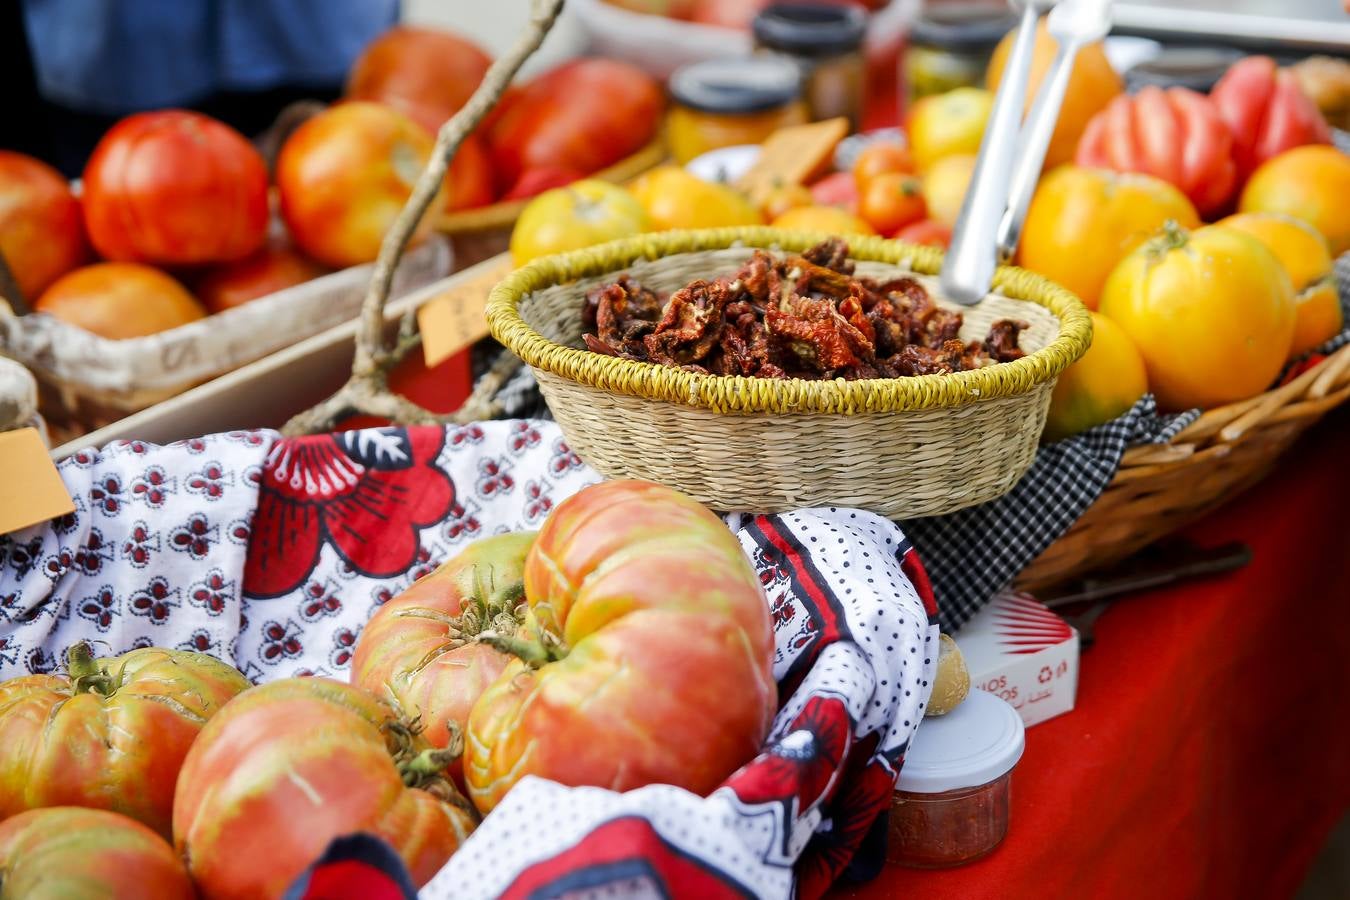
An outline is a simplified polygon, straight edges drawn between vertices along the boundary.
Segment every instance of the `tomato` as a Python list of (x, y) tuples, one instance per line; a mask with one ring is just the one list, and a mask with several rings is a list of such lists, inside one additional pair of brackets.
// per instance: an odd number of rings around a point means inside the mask
[(166, 841), (142, 824), (113, 812), (75, 807), (56, 807), (23, 812), (0, 823), (0, 886), (4, 897), (32, 900), (124, 900), (194, 900), (196, 892), (182, 864)]
[(1256, 167), (1266, 160), (1296, 146), (1331, 143), (1329, 128), (1318, 108), (1304, 93), (1296, 75), (1289, 70), (1277, 68), (1275, 61), (1267, 56), (1249, 56), (1234, 64), (1211, 90), (1210, 97), (1233, 134), (1233, 150), (1240, 180), (1245, 180)]
[(514, 185), (503, 195), (502, 200), (507, 201), (527, 199), (554, 188), (564, 187), (583, 178), (583, 174), (574, 169), (554, 168), (534, 169), (524, 172)]
[(303, 256), (284, 242), (272, 242), (245, 259), (213, 268), (207, 271), (195, 285), (196, 297), (210, 313), (216, 313), (309, 281), (326, 274), (329, 270)]
[(346, 95), (353, 99), (381, 103), (395, 108), (434, 133), (470, 99), (493, 61), (478, 45), (462, 36), (436, 29), (402, 25), (391, 28), (369, 43), (354, 64), (348, 76)]
[[(536, 536), (532, 531), (483, 538), (379, 608), (361, 633), (352, 663), (352, 683), (377, 697), (392, 697), (403, 712), (426, 723), (425, 739), (438, 748), (451, 743), (450, 722), (463, 734), (472, 704), (506, 667), (510, 657), (475, 639), (480, 632), (492, 630), (515, 632), (523, 614), (524, 597), (523, 576), (525, 557)], [(449, 770), (454, 778), (462, 777), (458, 759)]]
[(884, 140), (870, 143), (859, 152), (852, 168), (853, 177), (858, 185), (865, 186), (876, 176), (891, 173), (912, 173), (916, 170), (912, 153), (908, 147), (898, 142)]
[(0, 150), (0, 250), (24, 296), (32, 301), (57, 278), (82, 264), (88, 257), (80, 204), (59, 172), (36, 159), (17, 153)]
[(514, 184), (526, 170), (539, 168), (560, 167), (591, 174), (626, 158), (652, 141), (657, 133), (664, 101), (661, 87), (653, 78), (634, 66), (614, 60), (591, 58), (571, 61), (534, 79), (513, 97), (497, 114), (487, 136), (495, 171), (503, 188)]
[(182, 763), (173, 810), (174, 844), (205, 899), (278, 897), (324, 850), (334, 837), (366, 831), (386, 841), (399, 854), (418, 888), (429, 881), (475, 826), (473, 814), (443, 772), (454, 754), (432, 748), (385, 703), (349, 685), (318, 676), (276, 680), (243, 693), (208, 723)]
[(1334, 257), (1350, 250), (1350, 209), (1344, 199), (1350, 196), (1350, 158), (1333, 147), (1321, 146), (1306, 146), (1287, 151), (1261, 165), (1248, 181), (1242, 193), (1239, 206), (1241, 211), (1280, 212), (1308, 222), (1326, 237)]
[[(276, 174), (282, 216), (296, 245), (307, 255), (335, 269), (374, 261), (384, 236), (403, 207), (430, 156), (433, 143), (426, 131), (406, 116), (390, 108), (373, 103), (353, 102), (337, 105), (306, 121), (287, 138), (277, 159)], [(414, 242), (425, 238), (433, 224), (430, 214), (420, 222), (414, 234)], [(433, 204), (433, 209), (445, 204), (443, 200)]]
[(1093, 340), (1087, 352), (1060, 375), (1054, 388), (1044, 430), (1044, 441), (1058, 441), (1114, 419), (1128, 411), (1149, 389), (1143, 357), (1130, 338), (1120, 326), (1096, 312), (1092, 312)]
[(1286, 360), (1295, 328), (1295, 312), (1291, 280), (1273, 254), (1255, 238), (1234, 229), (1212, 226), (1190, 231), (1169, 224), (1161, 235), (1149, 241), (1127, 256), (1109, 276), (1102, 294), (1100, 312), (1126, 331), (1144, 358), (1150, 387), (1165, 411), (1215, 407), (1254, 396), (1268, 389)]
[(933, 219), (929, 218), (906, 226), (893, 235), (894, 239), (921, 245), (934, 246), (945, 249), (949, 247), (952, 235), (949, 227), (944, 224)]
[(773, 188), (764, 197), (760, 205), (760, 211), (765, 219), (771, 220), (791, 209), (815, 204), (815, 199), (810, 189), (798, 184), (785, 184)]
[(630, 191), (644, 209), (654, 230), (709, 228), (764, 224), (760, 212), (744, 195), (729, 186), (705, 181), (677, 166), (662, 166), (643, 174), (630, 187)]
[(603, 181), (589, 179), (543, 193), (529, 202), (517, 220), (511, 235), (510, 249), (514, 263), (519, 266), (537, 257), (573, 250), (648, 231), (651, 224), (640, 203), (623, 188)]
[(479, 207), (492, 203), (496, 197), (494, 177), (490, 155), (483, 140), (475, 134), (470, 134), (464, 139), (453, 158), (446, 177), (446, 195), (445, 210), (450, 211)]
[(154, 268), (134, 263), (96, 263), (73, 271), (61, 277), (42, 294), (34, 305), (34, 309), (108, 339), (120, 340), (154, 334), (203, 318), (207, 313), (200, 303), (170, 276)]
[(1096, 309), (1103, 284), (1118, 262), (1155, 233), (1170, 219), (1187, 228), (1199, 227), (1200, 220), (1192, 204), (1177, 187), (1153, 176), (1065, 165), (1048, 173), (1037, 187), (1026, 216), (1018, 252), (1018, 264), (1047, 277), (1078, 295), (1090, 309)]
[(854, 175), (846, 172), (837, 172), (826, 176), (813, 184), (810, 189), (815, 205), (839, 207), (856, 214), (859, 200), (859, 187)]
[(480, 811), (492, 810), (516, 781), (530, 773), (568, 785), (597, 785), (621, 792), (654, 783), (671, 784), (699, 794), (706, 794), (758, 752), (776, 709), (773, 635), (762, 587), (737, 539), (720, 519), (684, 494), (646, 481), (611, 481), (585, 488), (558, 505), (545, 522), (525, 561), (524, 585), (534, 636), (502, 641), (519, 655), (480, 698), (471, 711), (463, 769), (471, 796)]
[(1295, 295), (1296, 326), (1289, 354), (1292, 359), (1316, 348), (1339, 333), (1343, 327), (1343, 314), (1336, 287), (1332, 258), (1325, 238), (1306, 222), (1277, 213), (1240, 213), (1218, 221), (1217, 225), (1240, 230), (1258, 239), (1275, 255), (1290, 276)]
[(927, 211), (922, 192), (922, 183), (917, 177), (899, 173), (890, 173), (875, 177), (865, 185), (859, 207), (862, 217), (878, 231), (888, 233), (925, 218)]
[(203, 653), (155, 648), (139, 649), (118, 657), (94, 660), (88, 644), (77, 644), (68, 652), (69, 677), (52, 675), (22, 676), (0, 684), (0, 819), (28, 809), (65, 805), (93, 807), (122, 813), (168, 835), (176, 775), (190, 745), (206, 721), (249, 684), (237, 670)]
[(938, 95), (932, 95), (920, 99), (911, 108), (907, 127), (914, 160), (920, 171), (926, 171), (941, 158), (978, 152), (993, 104), (993, 93), (977, 88), (963, 87)]
[(923, 192), (929, 216), (950, 228), (955, 226), (976, 164), (976, 155), (962, 154), (941, 159), (922, 176)]
[(810, 206), (791, 209), (773, 220), (771, 226), (779, 229), (818, 232), (836, 235), (875, 235), (875, 231), (867, 222), (839, 207)]
[(749, 29), (756, 15), (768, 6), (771, 0), (692, 0), (687, 16), (690, 21), (706, 25), (743, 30)]
[[(1044, 163), (1045, 171), (1072, 160), (1081, 136), (1090, 119), (1124, 91), (1123, 83), (1107, 56), (1102, 41), (1096, 41), (1080, 48), (1075, 56), (1067, 88)], [(1058, 51), (1058, 42), (1049, 35), (1047, 21), (1043, 18), (1037, 28), (1025, 104), (1030, 106)], [(987, 88), (997, 92), (1016, 33), (1015, 29), (1004, 37), (994, 51), (987, 72)]]
[(1213, 102), (1203, 95), (1181, 87), (1164, 89), (1148, 85), (1133, 96), (1121, 95), (1087, 124), (1074, 159), (1079, 166), (1107, 168), (1124, 172), (1140, 172), (1157, 176), (1177, 186), (1189, 197), (1202, 217), (1218, 213), (1229, 203), (1237, 183), (1237, 172), (1232, 153), (1232, 135)]
[(264, 244), (268, 220), (268, 176), (262, 156), (243, 136), (229, 126), (200, 114), (179, 109), (135, 114), (119, 122), (101, 138), (83, 172), (83, 205), (85, 224), (94, 247), (104, 259), (170, 265), (187, 265), (231, 261), (249, 255)]

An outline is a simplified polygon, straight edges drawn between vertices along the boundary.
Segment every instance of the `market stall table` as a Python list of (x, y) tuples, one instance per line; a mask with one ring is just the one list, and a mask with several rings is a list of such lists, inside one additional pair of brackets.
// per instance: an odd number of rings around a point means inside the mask
[(1076, 711), (1028, 730), (1025, 754), (1014, 773), (1011, 829), (1004, 843), (984, 860), (953, 870), (924, 871), (887, 866), (873, 882), (837, 892), (850, 898), (1135, 897), (1143, 890), (1153, 900), (1176, 897), (1288, 897), (1294, 893), (1334, 825), (1350, 806), (1350, 726), (1343, 707), (1350, 653), (1350, 533), (1343, 508), (1350, 495), (1350, 411), (1342, 410), (1311, 432), (1261, 485), (1184, 533), (1204, 545), (1243, 540), (1254, 552), (1253, 562), (1237, 573), (1124, 598), (1098, 621), (1096, 644), (1083, 655)]

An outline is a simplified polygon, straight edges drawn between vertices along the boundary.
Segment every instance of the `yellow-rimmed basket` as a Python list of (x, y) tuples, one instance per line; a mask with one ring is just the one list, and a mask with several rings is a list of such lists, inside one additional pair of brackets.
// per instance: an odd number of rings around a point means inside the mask
[[(626, 271), (657, 292), (670, 292), (694, 279), (731, 274), (759, 247), (801, 252), (827, 236), (757, 227), (656, 233), (535, 261), (507, 277), (492, 291), (486, 315), (494, 336), (533, 368), (544, 396), (573, 450), (605, 476), (653, 479), (684, 491), (716, 509), (765, 512), (815, 506), (858, 506), (892, 518), (938, 515), (993, 499), (1009, 490), (1032, 463), (1056, 376), (1086, 350), (1092, 334), (1087, 310), (1071, 293), (1040, 277), (1012, 267), (998, 269), (992, 294), (976, 306), (964, 308), (963, 340), (982, 338), (993, 320), (1011, 317), (1031, 323), (1021, 338), (1026, 358), (969, 372), (895, 379), (814, 381), (711, 376), (579, 350), (584, 292)], [(849, 243), (859, 274), (879, 276), (910, 273), (925, 281), (935, 297), (940, 251), (874, 238), (853, 238)]]

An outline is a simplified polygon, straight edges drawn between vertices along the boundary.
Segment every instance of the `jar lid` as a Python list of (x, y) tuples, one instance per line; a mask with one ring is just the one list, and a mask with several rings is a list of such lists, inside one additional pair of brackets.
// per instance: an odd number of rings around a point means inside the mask
[(868, 18), (862, 10), (851, 6), (827, 6), (805, 3), (781, 3), (769, 6), (757, 15), (753, 22), (753, 31), (756, 41), (762, 46), (794, 55), (811, 57), (830, 56), (856, 51), (861, 47)]
[(740, 59), (704, 61), (680, 68), (670, 77), (669, 90), (674, 99), (682, 105), (705, 112), (731, 114), (759, 112), (781, 107), (798, 99), (801, 93), (801, 69), (787, 59), (763, 56)]
[(946, 4), (925, 12), (915, 23), (911, 31), (911, 40), (913, 44), (952, 50), (992, 50), (1003, 37), (1017, 25), (1017, 19), (1004, 4), (993, 4), (986, 2)]
[(1008, 703), (985, 691), (972, 689), (966, 699), (952, 711), (943, 716), (923, 719), (906, 754), (896, 788), (910, 793), (931, 794), (984, 785), (1001, 777), (1015, 766), (1023, 753), (1025, 727), (1019, 714)]

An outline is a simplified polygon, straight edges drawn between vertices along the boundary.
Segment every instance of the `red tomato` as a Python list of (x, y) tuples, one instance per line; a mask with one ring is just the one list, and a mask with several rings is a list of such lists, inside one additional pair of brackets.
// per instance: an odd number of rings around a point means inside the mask
[(34, 305), (34, 309), (108, 339), (119, 340), (155, 334), (203, 318), (207, 313), (200, 303), (178, 282), (160, 270), (136, 263), (97, 263), (74, 270), (61, 277), (44, 292)]
[(1077, 149), (1075, 162), (1080, 166), (1147, 173), (1174, 184), (1191, 199), (1203, 218), (1218, 213), (1228, 204), (1237, 185), (1237, 172), (1232, 153), (1232, 135), (1213, 102), (1205, 96), (1181, 87), (1163, 89), (1149, 85), (1134, 95), (1119, 95), (1088, 123)]
[(857, 214), (859, 199), (858, 185), (852, 173), (844, 172), (837, 172), (826, 176), (810, 186), (810, 190), (816, 205), (841, 207), (852, 213)]
[(451, 211), (482, 206), (492, 203), (496, 198), (491, 159), (485, 143), (476, 133), (467, 136), (458, 149), (447, 173), (445, 210)]
[(923, 219), (927, 214), (926, 205), (922, 191), (922, 182), (916, 176), (899, 173), (886, 173), (873, 177), (864, 187), (859, 206), (861, 216), (879, 232), (885, 233), (892, 232), (906, 225)]
[(543, 168), (525, 171), (514, 185), (502, 197), (503, 201), (527, 199), (551, 189), (568, 185), (585, 177), (585, 175), (573, 169), (559, 168)]
[(225, 124), (200, 114), (179, 109), (135, 114), (116, 124), (99, 142), (83, 173), (83, 203), (85, 223), (94, 248), (106, 259), (169, 265), (187, 265), (231, 261), (248, 255), (264, 244), (268, 221), (267, 170), (261, 155), (243, 136)]
[(166, 841), (140, 823), (112, 812), (74, 807), (56, 807), (24, 812), (0, 823), (0, 870), (5, 898), (98, 898), (102, 900), (138, 900), (149, 897), (167, 900), (193, 900), (197, 894), (182, 864)]
[(196, 652), (150, 648), (95, 661), (87, 644), (77, 644), (69, 651), (69, 677), (53, 675), (21, 676), (0, 685), (0, 820), (28, 809), (65, 805), (98, 808), (123, 813), (168, 836), (176, 777), (188, 748), (208, 719), (249, 683), (237, 670), (209, 656)]
[(686, 17), (691, 21), (707, 25), (745, 30), (749, 29), (755, 16), (770, 4), (771, 0), (693, 0)]
[(650, 142), (657, 133), (664, 101), (660, 84), (638, 68), (615, 60), (593, 58), (571, 61), (540, 76), (524, 87), (497, 115), (488, 136), (497, 177), (504, 190), (514, 185), (523, 173), (531, 169), (563, 168), (589, 175), (626, 158)]
[(59, 172), (44, 163), (22, 154), (0, 150), (0, 249), (22, 293), (31, 301), (57, 278), (82, 264), (88, 257), (80, 204)]
[(933, 246), (945, 249), (949, 248), (951, 237), (951, 229), (943, 223), (933, 219), (924, 219), (901, 228), (893, 235), (894, 239), (922, 245)]
[(303, 256), (287, 244), (277, 242), (271, 243), (245, 259), (210, 269), (195, 285), (195, 294), (209, 312), (216, 313), (306, 282), (326, 274), (329, 270)]
[[(759, 580), (734, 535), (719, 518), (683, 494), (645, 481), (609, 481), (583, 489), (559, 505), (546, 520), (525, 561), (524, 585), (533, 635), (505, 641), (519, 655), (477, 701), (470, 716), (463, 769), (471, 797), (481, 811), (492, 810), (515, 782), (529, 773), (570, 785), (597, 785), (620, 791), (663, 782), (704, 795), (757, 753), (777, 707), (772, 669), (774, 644), (768, 609)], [(660, 702), (653, 702), (652, 685), (661, 685)]]
[(1330, 131), (1319, 109), (1304, 93), (1294, 72), (1277, 67), (1273, 58), (1262, 56), (1250, 56), (1234, 64), (1212, 89), (1210, 96), (1234, 136), (1233, 149), (1240, 180), (1244, 181), (1262, 162), (1296, 146), (1331, 143)]
[(492, 59), (472, 41), (448, 31), (408, 26), (395, 26), (373, 40), (353, 65), (348, 78), (346, 94), (350, 98), (381, 103), (399, 110), (433, 133), (468, 101), (491, 65)]
[(175, 846), (204, 898), (240, 898), (278, 897), (321, 854), (334, 837), (366, 831), (386, 841), (400, 856), (418, 888), (430, 880), (473, 829), (474, 817), (443, 771), (453, 755), (435, 750), (386, 704), (353, 687), (324, 677), (276, 680), (245, 692), (209, 722), (183, 762), (174, 802), (173, 829)]
[[(433, 141), (425, 130), (410, 119), (389, 107), (367, 102), (351, 102), (337, 105), (306, 121), (289, 136), (282, 148), (275, 168), (281, 211), (294, 243), (307, 255), (336, 269), (374, 261), (383, 238), (411, 194), (412, 187), (430, 156)], [(424, 239), (434, 225), (430, 214), (419, 223), (413, 242)]]

